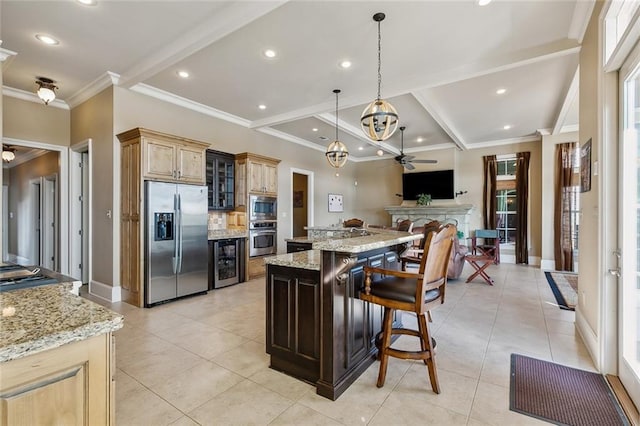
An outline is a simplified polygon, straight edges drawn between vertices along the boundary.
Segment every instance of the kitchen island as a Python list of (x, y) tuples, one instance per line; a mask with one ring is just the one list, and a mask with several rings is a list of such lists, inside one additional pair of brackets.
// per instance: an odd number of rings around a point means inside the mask
[(312, 242), (312, 250), (284, 254), (267, 259), (266, 292), (266, 350), (270, 357), (270, 367), (314, 384), (318, 394), (333, 400), (337, 399), (375, 359), (375, 336), (381, 330), (383, 313), (380, 306), (367, 303), (359, 299), (360, 289), (364, 287), (364, 265), (398, 270), (398, 256), (411, 242), (423, 236), (405, 232), (374, 230), (359, 230), (348, 233), (354, 237), (337, 239), (333, 235), (326, 239), (316, 236)]
[(73, 286), (70, 282), (10, 291), (0, 293), (0, 306), (2, 310), (0, 322), (0, 403), (3, 407), (0, 417), (0, 425), (27, 424), (86, 424), (105, 425), (114, 423), (114, 398), (115, 356), (113, 346), (112, 333), (123, 326), (123, 317), (99, 305), (71, 293)]

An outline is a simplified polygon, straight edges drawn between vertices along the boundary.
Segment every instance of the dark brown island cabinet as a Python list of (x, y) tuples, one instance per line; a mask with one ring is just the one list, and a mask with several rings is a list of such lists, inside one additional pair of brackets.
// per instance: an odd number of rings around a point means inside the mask
[[(285, 262), (274, 259), (274, 264), (267, 263), (266, 351), (270, 356), (270, 367), (315, 385), (318, 394), (333, 400), (337, 399), (376, 358), (375, 336), (381, 330), (383, 314), (381, 306), (361, 301), (358, 296), (364, 285), (363, 267), (367, 265), (392, 269), (399, 269), (398, 253), (405, 248), (404, 242), (394, 245), (360, 252), (312, 251), (317, 253), (317, 261), (310, 264), (294, 260), (310, 257), (309, 251), (277, 256)], [(291, 265), (286, 265), (287, 256), (292, 260)], [(401, 326), (397, 318), (394, 325)]]
[(291, 253), (301, 251), (311, 250), (312, 248), (312, 243), (310, 242), (299, 242), (287, 241), (287, 253)]

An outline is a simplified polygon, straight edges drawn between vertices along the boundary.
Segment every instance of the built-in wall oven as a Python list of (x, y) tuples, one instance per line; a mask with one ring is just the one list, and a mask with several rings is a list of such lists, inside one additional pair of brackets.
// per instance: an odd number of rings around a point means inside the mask
[(277, 221), (252, 221), (249, 225), (249, 253), (250, 257), (277, 254)]
[(250, 200), (249, 221), (273, 221), (277, 220), (277, 198), (259, 195), (250, 195)]

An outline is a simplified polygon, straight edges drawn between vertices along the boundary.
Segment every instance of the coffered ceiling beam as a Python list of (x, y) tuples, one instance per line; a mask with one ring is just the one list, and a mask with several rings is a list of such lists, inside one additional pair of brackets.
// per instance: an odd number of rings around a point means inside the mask
[[(403, 79), (402, 85), (385, 85), (385, 99), (416, 92), (422, 90), (503, 71), (563, 56), (574, 54), (580, 52), (580, 46), (576, 40), (566, 39), (522, 50), (514, 53), (470, 63), (454, 69), (447, 70), (429, 75), (419, 71)], [(328, 101), (254, 121), (248, 127), (253, 128), (273, 126), (323, 113), (331, 110), (336, 104)], [(341, 98), (341, 109), (371, 103), (371, 92), (361, 95)]]
[(574, 75), (565, 95), (563, 103), (561, 108), (556, 119), (552, 132), (555, 135), (561, 133), (562, 129), (568, 113), (574, 102), (578, 93), (579, 83), (579, 66), (577, 66)]
[(418, 102), (426, 111), (438, 124), (460, 150), (466, 150), (468, 149), (467, 145), (454, 127), (450, 120), (447, 120), (435, 103), (430, 100), (427, 95), (422, 92), (413, 92), (411, 93)]
[(224, 37), (281, 6), (290, 0), (279, 0), (273, 1), (247, 2), (249, 1), (230, 2), (219, 10), (210, 18), (165, 47), (147, 57), (122, 74), (119, 84), (124, 87), (129, 88), (148, 79)]

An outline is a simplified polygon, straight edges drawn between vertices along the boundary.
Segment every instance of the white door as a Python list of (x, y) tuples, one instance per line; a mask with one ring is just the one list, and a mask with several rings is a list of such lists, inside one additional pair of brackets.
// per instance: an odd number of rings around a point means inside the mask
[(640, 182), (639, 132), (640, 126), (640, 47), (637, 46), (627, 59), (619, 73), (620, 99), (620, 133), (619, 156), (620, 171), (619, 182), (619, 235), (620, 249), (619, 274), (619, 295), (618, 304), (619, 308), (618, 335), (619, 349), (618, 362), (620, 379), (637, 406), (640, 401), (640, 247)]

